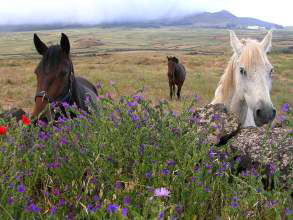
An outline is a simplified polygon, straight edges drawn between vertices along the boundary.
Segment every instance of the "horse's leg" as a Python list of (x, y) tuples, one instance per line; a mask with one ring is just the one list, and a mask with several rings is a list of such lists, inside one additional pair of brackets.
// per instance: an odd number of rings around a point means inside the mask
[(179, 84), (178, 87), (177, 94), (178, 100), (180, 100), (180, 96), (182, 85), (183, 84)]
[(169, 81), (170, 97), (171, 101), (172, 100), (173, 92), (173, 86), (171, 82)]
[(173, 83), (172, 87), (174, 98), (176, 94), (176, 85), (177, 84)]

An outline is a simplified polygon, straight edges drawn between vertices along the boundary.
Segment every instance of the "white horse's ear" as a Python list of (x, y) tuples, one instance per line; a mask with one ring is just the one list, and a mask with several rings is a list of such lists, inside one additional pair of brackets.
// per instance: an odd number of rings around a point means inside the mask
[(241, 52), (241, 48), (242, 50), (243, 45), (240, 41), (236, 35), (234, 31), (230, 30), (230, 39), (231, 47), (233, 48), (234, 52), (238, 54), (238, 56)]
[(261, 44), (261, 45), (263, 49), (266, 53), (269, 52), (272, 46), (272, 32), (274, 31), (270, 30), (262, 41)]

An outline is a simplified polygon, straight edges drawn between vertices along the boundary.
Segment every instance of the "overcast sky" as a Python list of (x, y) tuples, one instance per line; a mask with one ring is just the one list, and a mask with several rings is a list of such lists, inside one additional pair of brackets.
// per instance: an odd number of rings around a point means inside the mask
[(163, 17), (167, 17), (180, 16), (196, 12), (207, 11), (213, 12), (226, 9), (238, 16), (245, 17), (253, 17), (267, 21), (277, 23), (283, 25), (293, 25), (293, 18), (292, 14), (293, 6), (293, 0), (0, 0), (0, 25), (7, 24), (30, 24), (59, 23), (72, 23), (95, 24), (112, 21), (117, 21), (153, 19)]

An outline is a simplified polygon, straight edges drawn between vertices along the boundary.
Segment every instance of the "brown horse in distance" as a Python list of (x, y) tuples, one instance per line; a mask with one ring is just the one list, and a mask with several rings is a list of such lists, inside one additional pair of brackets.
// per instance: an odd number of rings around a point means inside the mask
[(168, 74), (170, 93), (170, 98), (172, 99), (173, 96), (175, 96), (176, 91), (176, 84), (177, 86), (177, 96), (179, 100), (180, 98), (181, 89), (185, 80), (186, 76), (186, 72), (185, 67), (181, 64), (180, 64), (178, 59), (175, 57), (168, 57), (167, 55), (168, 65)]
[[(76, 104), (79, 109), (89, 112), (89, 107), (90, 105), (94, 106), (96, 102), (97, 92), (95, 86), (85, 79), (80, 77), (75, 77), (73, 66), (70, 56), (70, 43), (68, 37), (62, 33), (60, 45), (54, 45), (49, 47), (40, 40), (38, 36), (34, 33), (34, 42), (37, 52), (43, 56), (35, 71), (37, 82), (37, 89), (35, 97), (35, 103), (32, 116), (37, 118), (49, 103), (66, 103), (70, 105)], [(42, 116), (43, 117), (49, 116), (50, 111), (46, 111)], [(60, 109), (64, 112), (64, 107)]]

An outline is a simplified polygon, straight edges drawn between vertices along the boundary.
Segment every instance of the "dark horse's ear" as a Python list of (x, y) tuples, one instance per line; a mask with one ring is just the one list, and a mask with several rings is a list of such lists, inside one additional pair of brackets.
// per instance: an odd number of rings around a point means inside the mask
[(45, 53), (48, 49), (48, 48), (45, 43), (43, 43), (37, 35), (38, 34), (34, 34), (34, 44), (36, 49), (40, 55), (44, 55)]
[(60, 44), (61, 47), (66, 54), (69, 55), (70, 51), (70, 43), (68, 38), (63, 32), (62, 34)]

